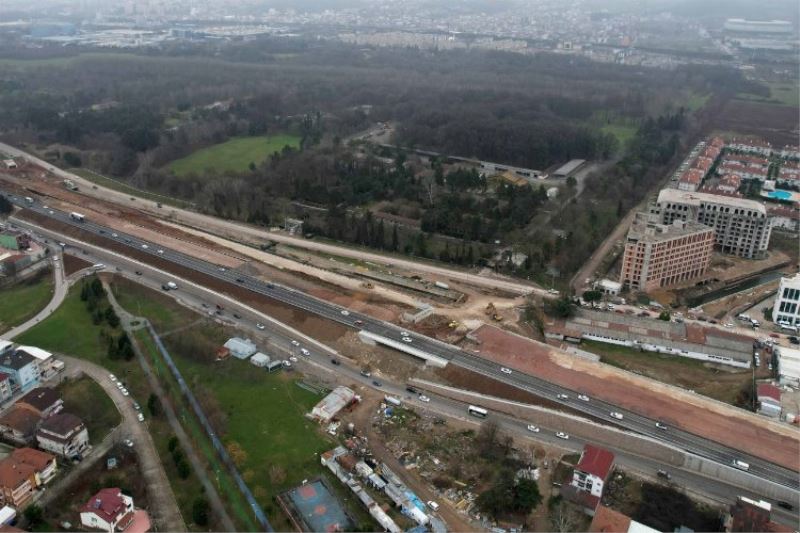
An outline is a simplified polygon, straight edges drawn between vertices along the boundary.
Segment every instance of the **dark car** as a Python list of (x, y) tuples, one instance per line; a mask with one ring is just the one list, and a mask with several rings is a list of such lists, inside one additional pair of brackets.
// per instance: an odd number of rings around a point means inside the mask
[(787, 510), (793, 510), (794, 506), (790, 503), (785, 501), (778, 501), (777, 504), (778, 506)]
[(792, 336), (788, 337), (788, 339), (791, 344), (800, 345), (800, 338), (799, 338), (796, 336)]
[(407, 386), (406, 389), (409, 393), (415, 394), (418, 392), (415, 388), (411, 386)]
[(134, 274), (141, 276), (142, 274), (142, 272), (138, 270), (134, 272), (136, 273)]
[(242, 278), (238, 278), (235, 280), (239, 283), (244, 283), (244, 279)]
[(657, 472), (657, 476), (667, 480), (670, 480), (671, 478), (671, 474), (664, 470), (658, 470)]
[(376, 387), (381, 387), (382, 385), (381, 381), (373, 380), (372, 384)]
[(237, 319), (241, 319), (241, 315), (235, 312), (233, 313), (233, 317)]
[(337, 359), (331, 359), (331, 364), (336, 365), (340, 365), (340, 361)]

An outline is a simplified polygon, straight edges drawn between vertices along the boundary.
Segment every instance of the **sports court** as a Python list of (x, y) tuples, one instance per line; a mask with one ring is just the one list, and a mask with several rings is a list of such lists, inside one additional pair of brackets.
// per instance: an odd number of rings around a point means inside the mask
[(294, 518), (299, 521), (304, 531), (315, 532), (329, 532), (353, 530), (353, 524), (344, 509), (321, 480), (317, 479), (283, 493), (282, 497)]

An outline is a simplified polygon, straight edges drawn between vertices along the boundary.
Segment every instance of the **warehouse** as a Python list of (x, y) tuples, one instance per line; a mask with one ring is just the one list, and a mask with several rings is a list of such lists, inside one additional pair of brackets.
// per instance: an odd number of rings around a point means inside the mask
[(257, 347), (251, 340), (234, 337), (225, 342), (224, 347), (230, 351), (230, 354), (239, 359), (247, 359), (255, 353), (257, 352)]
[(311, 412), (311, 417), (323, 422), (329, 422), (340, 411), (353, 401), (356, 397), (354, 391), (347, 387), (343, 386), (339, 386), (330, 393), (313, 408)]
[(778, 379), (781, 384), (788, 385), (795, 387), (800, 387), (800, 350), (788, 348), (781, 346), (776, 346), (775, 351), (778, 367)]
[(270, 357), (260, 352), (256, 352), (250, 359), (250, 363), (257, 367), (262, 368), (267, 366), (270, 362)]
[(573, 159), (568, 162), (557, 169), (553, 174), (554, 177), (559, 178), (564, 178), (569, 176), (579, 169), (582, 166), (587, 162), (582, 159)]

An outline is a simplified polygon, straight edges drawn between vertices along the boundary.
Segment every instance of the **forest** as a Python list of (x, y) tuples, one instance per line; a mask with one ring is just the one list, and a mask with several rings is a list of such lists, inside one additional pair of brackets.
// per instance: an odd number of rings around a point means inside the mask
[[(32, 146), (51, 161), (65, 167), (78, 166), (128, 181), (131, 185), (191, 201), (202, 211), (255, 223), (276, 224), (286, 215), (297, 215), (290, 203), (310, 203), (325, 209), (325, 216), (310, 219), (308, 226), (331, 238), (465, 264), (489, 260), (498, 241), (527, 255), (523, 265), (498, 265), (522, 276), (539, 276), (549, 270), (565, 275), (575, 270), (605, 233), (663, 174), (671, 161), (701, 125), (683, 106), (693, 94), (725, 95), (755, 88), (735, 70), (718, 67), (679, 67), (672, 71), (596, 63), (583, 58), (545, 54), (530, 55), (480, 51), (431, 52), (412, 49), (367, 49), (329, 42), (262, 39), (248, 43), (180, 45), (137, 54), (84, 50), (67, 53), (59, 49), (51, 60), (9, 61), (0, 72), (0, 138), (8, 143)], [(606, 162), (605, 171), (588, 177), (583, 193), (567, 202), (549, 203), (543, 187), (490, 188), (482, 177), (459, 168), (442, 170), (441, 162), (422, 162), (398, 150), (380, 151), (348, 139), (378, 122), (397, 124), (393, 144), (543, 169), (577, 158)], [(177, 176), (167, 170), (170, 162), (204, 148), (236, 137), (288, 133), (301, 138), (300, 148), (275, 151), (242, 173), (208, 171)], [(633, 140), (623, 146), (612, 134), (604, 132), (597, 116), (639, 125)], [(547, 227), (531, 224), (544, 208), (551, 212)], [(380, 213), (395, 214), (411, 223), (398, 224)]]

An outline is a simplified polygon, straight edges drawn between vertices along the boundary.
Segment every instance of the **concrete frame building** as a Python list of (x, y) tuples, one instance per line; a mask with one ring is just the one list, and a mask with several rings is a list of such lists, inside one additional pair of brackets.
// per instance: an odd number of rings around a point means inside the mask
[(650, 213), (660, 216), (662, 224), (671, 224), (676, 220), (696, 222), (714, 228), (716, 235), (716, 244), (720, 252), (750, 259), (761, 258), (766, 254), (772, 229), (771, 221), (763, 204), (753, 200), (695, 192), (686, 192), (673, 189), (662, 189), (659, 194), (655, 205), (651, 206)]
[(772, 313), (772, 317), (774, 322), (779, 325), (786, 325), (800, 327), (800, 272), (791, 278), (781, 278), (780, 284), (777, 292)]
[(620, 282), (634, 290), (647, 291), (677, 284), (697, 278), (705, 274), (711, 262), (716, 233), (712, 228), (695, 222), (676, 220), (669, 225), (659, 224), (656, 217), (638, 212), (627, 235), (620, 278)]

